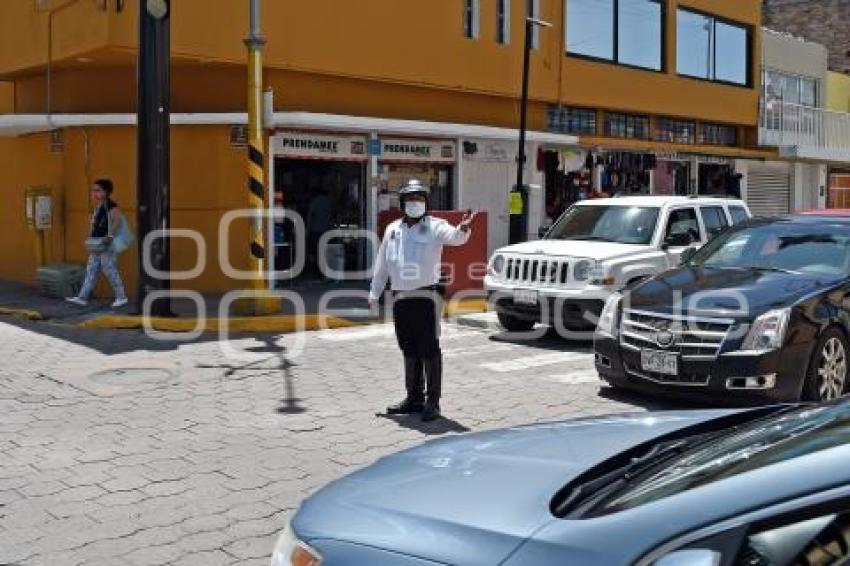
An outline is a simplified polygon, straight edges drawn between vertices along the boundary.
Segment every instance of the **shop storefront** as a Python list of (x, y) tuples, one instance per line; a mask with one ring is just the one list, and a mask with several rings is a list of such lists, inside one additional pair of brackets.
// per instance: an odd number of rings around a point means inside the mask
[(829, 172), (828, 187), (828, 197), (827, 204), (829, 208), (850, 208), (850, 169), (843, 170), (841, 169), (834, 169)]
[(411, 179), (416, 179), (431, 188), (430, 205), (434, 210), (453, 210), (455, 206), (455, 167), (457, 156), (456, 142), (445, 140), (429, 140), (395, 137), (381, 137), (379, 141), (380, 147), (378, 158), (378, 209), (380, 213), (398, 207), (398, 188)]
[[(323, 234), (331, 230), (358, 230), (367, 228), (367, 201), (366, 178), (368, 157), (366, 136), (356, 135), (294, 131), (280, 131), (272, 137), (271, 145), (273, 162), (271, 183), (274, 206), (296, 212), (304, 221), (307, 243), (306, 266), (299, 279), (315, 280), (323, 278), (318, 263), (318, 244)], [(272, 222), (273, 248), (269, 263), (272, 272), (289, 269), (293, 265), (295, 250), (295, 224), (289, 220), (275, 218)], [(347, 238), (329, 241), (328, 260), (335, 269), (350, 270), (364, 269), (366, 264), (366, 240)]]

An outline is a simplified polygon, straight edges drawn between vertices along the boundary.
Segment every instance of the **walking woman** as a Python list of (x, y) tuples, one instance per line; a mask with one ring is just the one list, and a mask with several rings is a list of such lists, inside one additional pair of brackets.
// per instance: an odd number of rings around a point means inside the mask
[(85, 243), (90, 253), (84, 282), (77, 296), (65, 300), (77, 305), (85, 306), (101, 271), (105, 274), (113, 289), (115, 297), (112, 308), (124, 307), (128, 302), (124, 287), (116, 262), (118, 251), (115, 239), (125, 220), (117, 204), (112, 200), (113, 184), (110, 179), (99, 179), (92, 185), (91, 194), (96, 206), (91, 218), (91, 231)]

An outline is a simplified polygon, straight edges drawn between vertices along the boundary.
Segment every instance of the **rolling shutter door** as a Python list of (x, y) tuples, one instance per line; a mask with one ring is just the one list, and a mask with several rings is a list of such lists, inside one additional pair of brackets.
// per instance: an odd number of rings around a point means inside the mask
[(788, 168), (751, 167), (748, 172), (747, 189), (747, 203), (754, 216), (773, 216), (787, 214), (791, 211), (791, 180)]

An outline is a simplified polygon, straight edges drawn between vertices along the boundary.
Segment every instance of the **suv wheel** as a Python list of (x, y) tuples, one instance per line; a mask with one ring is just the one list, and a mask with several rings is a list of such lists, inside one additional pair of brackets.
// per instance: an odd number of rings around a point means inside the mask
[(533, 329), (535, 322), (530, 320), (521, 319), (503, 312), (498, 312), (497, 315), (499, 322), (504, 329), (511, 332), (527, 332)]
[(847, 392), (848, 380), (848, 354), (850, 350), (847, 339), (843, 333), (834, 327), (826, 330), (818, 341), (808, 373), (804, 390), (804, 396), (806, 400), (822, 402), (832, 400), (842, 396)]

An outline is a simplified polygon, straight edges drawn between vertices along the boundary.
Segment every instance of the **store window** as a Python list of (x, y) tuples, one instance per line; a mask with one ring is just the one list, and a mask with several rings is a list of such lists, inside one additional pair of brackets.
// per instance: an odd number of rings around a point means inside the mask
[(691, 144), (695, 143), (696, 137), (696, 125), (694, 121), (684, 120), (669, 118), (658, 118), (655, 123), (654, 139), (658, 141), (676, 143), (682, 143)]
[(510, 41), (510, 8), (511, 0), (497, 0), (497, 34), (496, 41), (500, 44), (508, 44)]
[(640, 139), (649, 139), (649, 121), (647, 116), (621, 113), (607, 113), (605, 121), (605, 136)]
[(566, 49), (569, 54), (604, 60), (641, 68), (659, 71), (663, 69), (663, 57), (662, 52), (664, 29), (664, 8), (661, 0), (567, 0), (567, 28)]
[(722, 21), (713, 16), (679, 8), (677, 14), (677, 71), (679, 75), (732, 84), (745, 86), (750, 84), (751, 52), (751, 28), (745, 26)]
[(480, 0), (463, 0), (463, 28), (465, 37), (472, 39), (477, 39), (479, 36), (479, 26)]
[(708, 145), (734, 146), (737, 142), (737, 135), (735, 127), (731, 126), (717, 124), (701, 123), (698, 130), (697, 143)]
[(550, 106), (547, 115), (547, 130), (555, 132), (582, 135), (597, 135), (597, 114), (596, 110), (583, 108)]

